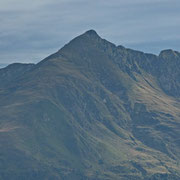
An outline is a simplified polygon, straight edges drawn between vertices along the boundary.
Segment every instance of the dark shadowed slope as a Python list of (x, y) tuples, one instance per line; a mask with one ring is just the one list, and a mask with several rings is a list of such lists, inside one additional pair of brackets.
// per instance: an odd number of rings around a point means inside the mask
[[(180, 178), (180, 105), (179, 99), (180, 81), (180, 54), (171, 50), (162, 51), (159, 56), (136, 51), (115, 45), (99, 37), (95, 31), (91, 30), (74, 39), (60, 50), (34, 66), (28, 66), (14, 79), (1, 88), (0, 96), (0, 179), (50, 179), (81, 180), (139, 179), (160, 179), (175, 180)], [(13, 68), (12, 73), (17, 71)]]

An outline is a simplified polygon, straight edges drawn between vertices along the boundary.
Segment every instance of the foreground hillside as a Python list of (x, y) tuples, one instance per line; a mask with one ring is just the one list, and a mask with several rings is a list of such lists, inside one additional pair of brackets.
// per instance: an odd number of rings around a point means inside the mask
[(131, 180), (147, 179), (152, 180), (180, 180), (180, 174), (180, 59), (180, 53), (172, 50), (162, 51), (159, 56), (136, 51), (115, 45), (103, 39), (94, 31), (90, 30), (70, 42), (57, 52), (35, 65), (31, 64), (13, 64), (0, 70), (0, 179), (27, 180), (39, 179), (86, 180)]

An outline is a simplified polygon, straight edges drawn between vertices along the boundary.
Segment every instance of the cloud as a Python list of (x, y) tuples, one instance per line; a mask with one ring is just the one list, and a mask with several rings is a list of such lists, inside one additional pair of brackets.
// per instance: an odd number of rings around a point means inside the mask
[(39, 61), (45, 57), (50, 53), (52, 53), (60, 48), (71, 39), (89, 29), (95, 29), (102, 37), (119, 45), (120, 44), (133, 48), (156, 53), (162, 49), (171, 46), (178, 51), (180, 39), (179, 35), (180, 27), (180, 4), (179, 0), (133, 0), (110, 0), (58, 0), (34, 0), (30, 1), (18, 0), (3, 0), (0, 4), (0, 21), (2, 25), (0, 27), (0, 63), (9, 63), (15, 61), (23, 62), (30, 61), (35, 62)]

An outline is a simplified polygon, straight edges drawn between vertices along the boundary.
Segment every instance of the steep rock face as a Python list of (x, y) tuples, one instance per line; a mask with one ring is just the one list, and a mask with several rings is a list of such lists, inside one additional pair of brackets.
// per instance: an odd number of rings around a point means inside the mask
[[(15, 74), (20, 71), (16, 77), (1, 88), (0, 97), (0, 137), (1, 153), (0, 160), (3, 164), (0, 173), (2, 179), (36, 179), (88, 179), (92, 180), (109, 179), (179, 179), (180, 143), (179, 139), (180, 135), (180, 105), (178, 97), (178, 85), (177, 81), (178, 73), (179, 53), (174, 51), (172, 56), (166, 51), (157, 56), (136, 51), (115, 45), (103, 39), (94, 31), (90, 30), (74, 39), (57, 52), (36, 65), (30, 66), (26, 70), (18, 71), (13, 68)], [(169, 83), (171, 88), (167, 89), (163, 82)]]
[(172, 96), (179, 97), (180, 97), (180, 74), (179, 70), (180, 66), (180, 53), (170, 50), (164, 50), (166, 51), (162, 51), (159, 56), (162, 66), (162, 68), (159, 68), (159, 81), (160, 85), (166, 93)]

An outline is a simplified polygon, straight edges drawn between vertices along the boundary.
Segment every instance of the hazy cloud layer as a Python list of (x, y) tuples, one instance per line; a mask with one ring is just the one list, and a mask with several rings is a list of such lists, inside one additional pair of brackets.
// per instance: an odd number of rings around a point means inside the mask
[(0, 0), (0, 20), (1, 24), (0, 29), (0, 63), (23, 62), (35, 62), (39, 61), (48, 55), (54, 52), (60, 48), (71, 39), (89, 29), (94, 29), (103, 37), (116, 44), (148, 52), (157, 53), (162, 49), (171, 48), (180, 51), (180, 1), (178, 0), (110, 0), (42, 0), (34, 0), (30, 1), (18, 0)]

